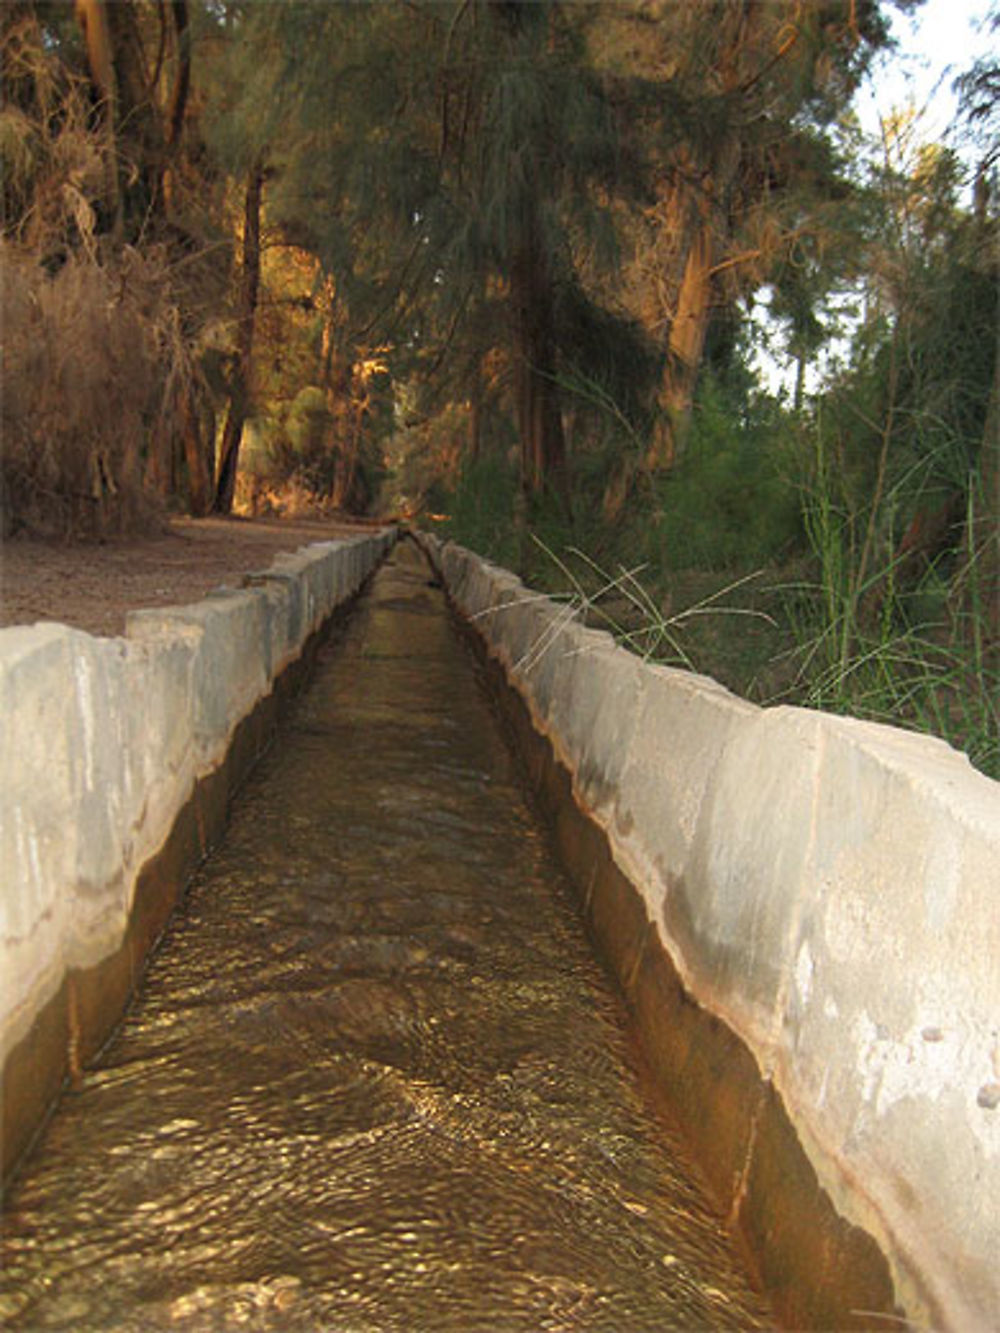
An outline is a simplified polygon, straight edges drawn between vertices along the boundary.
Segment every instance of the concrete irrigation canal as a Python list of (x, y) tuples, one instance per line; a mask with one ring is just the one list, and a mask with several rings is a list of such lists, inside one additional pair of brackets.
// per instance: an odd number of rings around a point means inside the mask
[[(9, 1173), (0, 1243), (0, 1319), (29, 1329), (596, 1330), (939, 1326), (986, 1329), (997, 1309), (998, 1084), (996, 872), (1000, 825), (996, 788), (938, 744), (782, 709), (776, 721), (700, 678), (644, 666), (468, 553), (381, 534), (306, 551), (195, 607), (134, 615), (125, 640), (99, 640), (54, 626), (4, 632), (0, 694), (9, 723), (0, 787), (11, 810), (4, 833), (4, 1161)], [(928, 919), (896, 900), (895, 879), (863, 862), (875, 822), (892, 817), (892, 850)], [(375, 571), (353, 607), (325, 636), (317, 632)], [(837, 790), (828, 830), (816, 774)], [(845, 775), (869, 804), (860, 834)], [(860, 954), (869, 930), (881, 932), (883, 960)], [(857, 907), (873, 874), (880, 892), (866, 917)], [(758, 757), (778, 747), (778, 774)], [(285, 703), (309, 666), (308, 690)]]

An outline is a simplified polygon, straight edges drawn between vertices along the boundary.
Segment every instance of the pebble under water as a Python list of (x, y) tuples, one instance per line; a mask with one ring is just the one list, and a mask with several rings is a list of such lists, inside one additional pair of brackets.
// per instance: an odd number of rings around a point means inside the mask
[(196, 877), (119, 1032), (78, 1088), (67, 1092), (5, 1204), (0, 1242), (0, 1322), (13, 1329), (150, 1330), (276, 1329), (437, 1333), (764, 1328), (771, 1320), (683, 1149), (644, 1099), (638, 1061), (621, 999), (591, 952), (571, 897), (486, 700), (473, 663), (418, 550), (408, 542), (398, 547), (346, 625), (324, 648), (314, 682), (236, 803), (225, 841)]

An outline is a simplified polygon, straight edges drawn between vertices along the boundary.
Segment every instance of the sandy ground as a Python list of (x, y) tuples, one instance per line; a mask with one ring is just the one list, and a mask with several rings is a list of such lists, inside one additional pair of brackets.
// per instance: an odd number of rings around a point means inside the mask
[(51, 619), (99, 635), (114, 636), (124, 633), (126, 613), (133, 609), (190, 602), (223, 585), (238, 586), (243, 573), (267, 568), (279, 552), (365, 530), (362, 525), (324, 520), (211, 518), (171, 520), (167, 533), (90, 545), (10, 539), (0, 547), (0, 627)]

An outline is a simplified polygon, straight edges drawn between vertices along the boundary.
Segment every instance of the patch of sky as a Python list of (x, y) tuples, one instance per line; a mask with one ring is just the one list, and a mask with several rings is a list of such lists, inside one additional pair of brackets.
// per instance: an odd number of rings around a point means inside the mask
[[(872, 161), (883, 153), (884, 127), (901, 114), (906, 119), (909, 150), (915, 152), (920, 145), (942, 143), (955, 151), (967, 170), (969, 188), (983, 149), (959, 118), (959, 97), (954, 85), (956, 78), (970, 69), (977, 60), (990, 56), (1000, 61), (1000, 31), (990, 23), (991, 14), (1000, 13), (1000, 0), (928, 0), (911, 14), (888, 9), (894, 47), (881, 55), (856, 95), (853, 108)], [(754, 320), (757, 332), (753, 362), (767, 390), (793, 395), (798, 366), (786, 352), (781, 329), (769, 315), (769, 290), (755, 294)], [(862, 291), (843, 290), (833, 297), (824, 319), (838, 331), (805, 374), (804, 389), (814, 393), (848, 353), (851, 331), (864, 310)]]

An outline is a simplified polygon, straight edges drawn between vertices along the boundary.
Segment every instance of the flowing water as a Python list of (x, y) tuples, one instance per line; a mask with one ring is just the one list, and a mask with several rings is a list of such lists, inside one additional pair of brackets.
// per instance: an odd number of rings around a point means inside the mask
[(686, 1157), (646, 1104), (622, 1004), (589, 949), (560, 871), (532, 814), (471, 662), (417, 549), (405, 543), (396, 552), (339, 636), (325, 647), (315, 682), (238, 801), (225, 843), (201, 871), (150, 966), (143, 991), (100, 1061), (64, 1099), (6, 1205), (0, 1249), (0, 1314), (10, 1328), (101, 1330), (215, 1329), (465, 1331), (736, 1329), (768, 1326), (768, 1316)]

